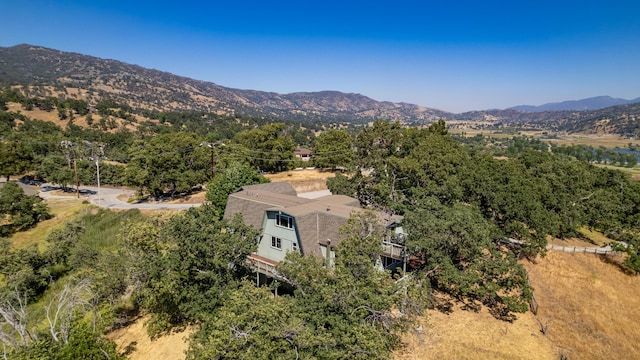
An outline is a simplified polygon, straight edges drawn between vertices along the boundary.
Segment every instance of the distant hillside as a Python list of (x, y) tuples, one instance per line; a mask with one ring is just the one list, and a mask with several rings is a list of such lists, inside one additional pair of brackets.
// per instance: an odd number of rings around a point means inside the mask
[(500, 110), (474, 111), (456, 115), (455, 118), (459, 120), (491, 122), (511, 127), (529, 127), (569, 133), (606, 134), (615, 134), (632, 138), (640, 138), (640, 102), (631, 104), (619, 105), (596, 110), (584, 111), (560, 111), (526, 112), (512, 109)]
[[(0, 48), (0, 83), (26, 86), (33, 95), (43, 96), (48, 95), (45, 86), (54, 87), (73, 96), (85, 96), (90, 102), (108, 98), (128, 105), (135, 109), (155, 111), (203, 111), (226, 115), (240, 115), (266, 118), (295, 120), (364, 122), (379, 119), (397, 120), (405, 123), (414, 122), (429, 122), (441, 118), (450, 118), (450, 113), (406, 103), (379, 102), (359, 94), (351, 94), (332, 91), (284, 94), (227, 88), (210, 82), (196, 80), (121, 62), (23, 44), (6, 48)], [(68, 92), (64, 89), (76, 89)]]
[(636, 103), (640, 102), (640, 97), (629, 100), (618, 98), (613, 98), (609, 96), (600, 96), (584, 99), (550, 103), (543, 104), (538, 106), (522, 105), (509, 108), (509, 109), (530, 112), (556, 111), (571, 110), (577, 111), (596, 110), (618, 105)]

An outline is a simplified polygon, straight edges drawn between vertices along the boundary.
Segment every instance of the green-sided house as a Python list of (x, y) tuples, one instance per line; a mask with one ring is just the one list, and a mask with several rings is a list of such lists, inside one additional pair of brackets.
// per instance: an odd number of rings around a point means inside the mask
[[(239, 213), (243, 215), (245, 223), (261, 230), (257, 251), (248, 257), (248, 264), (256, 271), (268, 277), (278, 277), (274, 267), (284, 259), (287, 251), (298, 251), (304, 256), (314, 256), (321, 257), (330, 264), (335, 256), (334, 248), (342, 239), (339, 229), (346, 224), (351, 214), (363, 210), (356, 199), (342, 195), (331, 195), (313, 199), (298, 197), (292, 186), (284, 182), (245, 186), (229, 196), (224, 217), (230, 218)], [(404, 259), (404, 234), (401, 224), (402, 216), (380, 216), (380, 217), (387, 230), (387, 236), (382, 244), (380, 267), (391, 268), (402, 266)]]

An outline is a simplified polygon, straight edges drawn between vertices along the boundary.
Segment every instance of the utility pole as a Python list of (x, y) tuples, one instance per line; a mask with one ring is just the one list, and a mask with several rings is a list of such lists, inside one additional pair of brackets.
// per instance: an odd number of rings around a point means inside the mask
[(96, 153), (98, 154), (94, 154), (95, 156), (95, 160), (97, 172), (97, 176), (98, 196), (98, 207), (102, 206), (101, 205), (101, 197), (100, 176), (100, 170), (99, 161), (100, 157), (104, 154), (104, 146), (100, 144), (99, 148), (99, 152)]
[(99, 158), (96, 158), (97, 176), (98, 194), (98, 205), (100, 208), (101, 204), (101, 200), (100, 181), (100, 173), (99, 162)]
[(76, 193), (78, 199), (79, 197), (79, 181), (77, 171), (77, 169), (76, 160), (74, 156), (73, 166), (74, 166), (75, 179), (76, 187)]
[(220, 141), (217, 141), (212, 143), (210, 142), (204, 142), (200, 144), (200, 146), (207, 145), (211, 150), (211, 178), (212, 180), (215, 174), (215, 146), (218, 145), (222, 146), (226, 146), (226, 144)]
[(213, 146), (210, 145), (211, 153), (211, 177), (212, 181), (214, 177), (215, 161), (215, 154)]

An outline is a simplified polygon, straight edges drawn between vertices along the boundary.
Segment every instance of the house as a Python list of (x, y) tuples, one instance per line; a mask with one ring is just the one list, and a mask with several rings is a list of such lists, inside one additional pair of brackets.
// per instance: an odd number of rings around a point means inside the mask
[(304, 148), (297, 147), (294, 151), (294, 153), (295, 157), (305, 162), (310, 161), (312, 151), (308, 149)]
[[(276, 277), (275, 266), (284, 259), (288, 251), (300, 252), (304, 256), (316, 256), (331, 264), (335, 255), (334, 248), (342, 239), (340, 228), (345, 225), (353, 212), (362, 211), (357, 199), (342, 195), (331, 195), (313, 199), (298, 197), (292, 186), (285, 182), (278, 182), (246, 186), (229, 196), (224, 217), (230, 218), (239, 213), (243, 215), (245, 223), (260, 229), (257, 251), (248, 257), (248, 264), (258, 272), (270, 277)], [(382, 245), (383, 249), (380, 261), (380, 268), (394, 268), (404, 262), (404, 233), (401, 226), (402, 216), (388, 216), (380, 214), (381, 220), (387, 231), (387, 237)]]

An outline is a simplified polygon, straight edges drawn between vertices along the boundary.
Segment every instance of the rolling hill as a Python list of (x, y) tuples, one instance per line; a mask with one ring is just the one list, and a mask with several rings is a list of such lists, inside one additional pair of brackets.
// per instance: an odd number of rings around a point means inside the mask
[(6, 84), (28, 86), (32, 94), (41, 95), (43, 86), (52, 86), (60, 90), (65, 88), (80, 89), (90, 100), (109, 98), (121, 103), (125, 103), (134, 109), (142, 109), (154, 111), (204, 111), (224, 115), (238, 115), (267, 118), (296, 120), (365, 122), (377, 119), (385, 119), (404, 122), (429, 122), (436, 119), (450, 117), (450, 113), (406, 103), (380, 102), (359, 94), (330, 91), (283, 94), (251, 90), (232, 89), (209, 82), (196, 80), (121, 62), (74, 53), (64, 52), (37, 46), (24, 44), (0, 49), (0, 81)]

